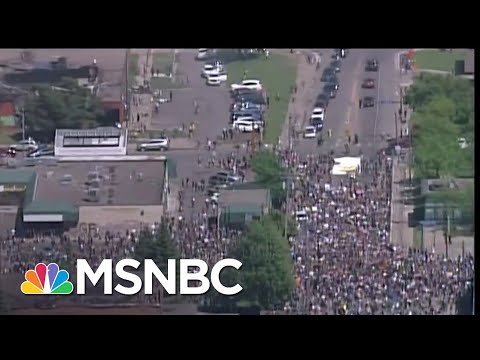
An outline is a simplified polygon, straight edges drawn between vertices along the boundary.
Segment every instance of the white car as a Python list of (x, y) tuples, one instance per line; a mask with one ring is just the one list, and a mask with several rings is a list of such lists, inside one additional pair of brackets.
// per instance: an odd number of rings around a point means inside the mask
[(208, 75), (207, 80), (207, 85), (214, 85), (218, 86), (219, 85), (223, 82), (226, 82), (228, 78), (227, 75), (228, 74), (224, 71), (220, 71), (220, 72), (213, 74)]
[(35, 151), (38, 149), (38, 145), (36, 143), (32, 138), (27, 138), (29, 139), (22, 140), (18, 142), (18, 143), (11, 146), (13, 148), (17, 151)]
[(163, 138), (155, 139), (151, 139), (150, 141), (140, 144), (137, 146), (137, 150), (141, 151), (156, 150), (160, 151), (164, 151), (169, 149), (169, 139), (165, 137)]
[(231, 91), (234, 91), (240, 89), (248, 89), (252, 90), (261, 91), (262, 89), (262, 85), (260, 81), (258, 80), (244, 80), (239, 84), (231, 84)]
[(204, 77), (206, 78), (211, 75), (217, 74), (224, 70), (223, 65), (222, 65), (219, 63), (215, 63), (213, 64), (205, 64), (203, 69), (202, 72), (202, 77)]
[(258, 129), (258, 125), (253, 122), (254, 121), (244, 120), (237, 120), (233, 122), (233, 128), (237, 129), (242, 132), (251, 132), (255, 130), (253, 129)]
[(307, 126), (304, 131), (304, 133), (303, 137), (307, 139), (312, 138), (316, 138), (317, 132), (315, 126)]
[(201, 60), (206, 58), (208, 57), (208, 53), (209, 49), (205, 48), (202, 48), (198, 49), (198, 54), (197, 52), (196, 58), (197, 60)]
[(462, 137), (457, 139), (459, 147), (462, 149), (463, 149), (467, 148), (469, 144), (468, 143), (466, 139)]
[(311, 117), (321, 118), (322, 122), (324, 120), (325, 112), (325, 110), (324, 109), (320, 107), (317, 107), (312, 110), (312, 114)]

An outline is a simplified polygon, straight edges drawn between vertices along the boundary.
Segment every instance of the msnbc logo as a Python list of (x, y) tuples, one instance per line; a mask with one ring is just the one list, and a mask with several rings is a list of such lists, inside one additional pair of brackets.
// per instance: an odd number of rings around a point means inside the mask
[(66, 295), (73, 293), (73, 284), (68, 281), (69, 277), (69, 273), (64, 270), (59, 270), (59, 266), (55, 263), (50, 263), (47, 267), (44, 263), (40, 263), (35, 266), (35, 270), (30, 270), (26, 272), (25, 277), (26, 281), (21, 284), (21, 290), (24, 294), (31, 295), (47, 294)]

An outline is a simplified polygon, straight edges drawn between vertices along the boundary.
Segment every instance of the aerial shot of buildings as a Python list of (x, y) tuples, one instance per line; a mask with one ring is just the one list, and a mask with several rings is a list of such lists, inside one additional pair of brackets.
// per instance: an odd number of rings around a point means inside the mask
[[(467, 49), (201, 49), (0, 49), (0, 314), (115, 314), (161, 315), (178, 314), (346, 315), (441, 315), (474, 314), (474, 51)], [(121, 271), (125, 259), (133, 259), (142, 264), (151, 259), (162, 273), (171, 275), (169, 259), (201, 259), (207, 264), (211, 288), (198, 295), (171, 294), (157, 275), (148, 277), (146, 267)], [(213, 266), (223, 259), (238, 259), (243, 266), (219, 273), (215, 282)], [(86, 279), (79, 279), (78, 259), (85, 259), (93, 271)], [(231, 296), (220, 293), (218, 283), (229, 289), (238, 283), (243, 290)], [(136, 274), (143, 288), (128, 295), (118, 289), (131, 288)], [(203, 270), (195, 265), (176, 276), (198, 276)], [(194, 290), (204, 284), (197, 279), (184, 282)], [(105, 259), (111, 260), (111, 276), (96, 269), (107, 269)], [(85, 295), (76, 292), (85, 285)]]

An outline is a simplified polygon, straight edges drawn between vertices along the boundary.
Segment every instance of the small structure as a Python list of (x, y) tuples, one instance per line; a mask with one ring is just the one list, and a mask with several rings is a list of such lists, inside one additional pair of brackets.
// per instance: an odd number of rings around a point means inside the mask
[(271, 206), (271, 199), (269, 190), (262, 188), (255, 184), (255, 188), (250, 184), (245, 187), (240, 186), (226, 190), (221, 192), (219, 206), (219, 214), (218, 219), (221, 226), (232, 228), (242, 228), (250, 222), (259, 219), (270, 212)]
[(332, 175), (347, 175), (354, 176), (361, 172), (361, 157), (344, 157), (340, 158), (334, 158), (335, 163), (331, 172)]

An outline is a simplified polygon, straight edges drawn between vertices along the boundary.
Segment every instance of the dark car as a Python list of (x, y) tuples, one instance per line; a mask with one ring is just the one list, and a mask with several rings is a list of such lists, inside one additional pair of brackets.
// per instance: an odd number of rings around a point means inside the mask
[(322, 74), (321, 81), (323, 82), (327, 82), (328, 80), (326, 79), (328, 79), (335, 76), (335, 69), (333, 67), (329, 67), (325, 69), (324, 70)]
[(234, 101), (238, 103), (242, 103), (249, 102), (261, 105), (265, 105), (266, 103), (265, 98), (260, 94), (246, 94), (244, 95), (240, 95), (236, 97), (235, 97)]
[(375, 80), (370, 78), (366, 78), (368, 79), (364, 79), (362, 83), (362, 88), (368, 89), (372, 89), (375, 88)]
[[(328, 106), (330, 97), (327, 94), (323, 93), (322, 93), (317, 96), (315, 104), (315, 107), (320, 107), (325, 108)], [(320, 104), (320, 102), (323, 106), (316, 104)]]
[(323, 93), (325, 94), (331, 99), (335, 98), (338, 90), (337, 89), (334, 83), (329, 83), (324, 86)]
[(322, 76), (321, 81), (327, 83), (333, 83), (337, 84), (337, 90), (339, 86), (339, 81), (336, 75), (337, 74), (329, 74), (327, 75)]
[(237, 89), (231, 92), (232, 97), (242, 96), (249, 95), (256, 95), (259, 93), (255, 90), (254, 90), (246, 88), (239, 88), (241, 89)]
[(375, 103), (374, 98), (369, 96), (368, 97), (364, 97), (362, 102), (362, 106), (363, 108), (367, 108), (374, 107)]
[(365, 71), (370, 72), (374, 72), (378, 71), (379, 65), (378, 66), (378, 61), (375, 59), (369, 59), (366, 64), (365, 69)]
[(315, 127), (317, 131), (319, 131), (323, 130), (323, 126), (324, 126), (323, 120), (319, 119), (320, 118), (315, 118), (310, 121), (310, 124)]
[(340, 60), (336, 60), (332, 62), (330, 66), (334, 71), (335, 73), (339, 73), (341, 70), (341, 62)]

